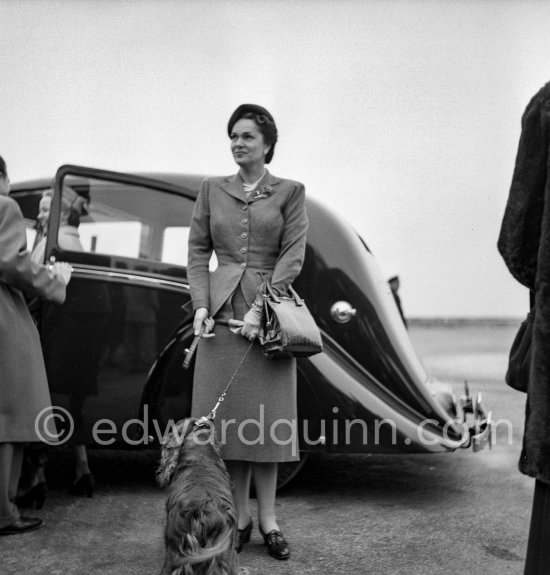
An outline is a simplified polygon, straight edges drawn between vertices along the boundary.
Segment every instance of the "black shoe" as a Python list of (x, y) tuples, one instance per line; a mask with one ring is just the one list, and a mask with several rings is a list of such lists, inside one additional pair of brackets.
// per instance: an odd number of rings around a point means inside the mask
[(248, 524), (242, 529), (237, 529), (237, 535), (235, 545), (235, 549), (238, 554), (242, 551), (244, 544), (249, 542), (251, 537), (251, 533), (253, 526), (253, 522), (252, 517)]
[(287, 560), (290, 556), (290, 550), (288, 542), (285, 539), (281, 531), (275, 529), (266, 534), (265, 534), (260, 527), (260, 531), (264, 539), (264, 543), (268, 548), (269, 555), (280, 560)]
[(36, 484), (28, 491), (21, 496), (17, 497), (16, 501), (16, 505), (21, 508), (34, 508), (35, 504), (37, 509), (42, 509), (46, 498), (47, 491), (45, 482), (41, 482)]
[(25, 517), (21, 516), (17, 521), (12, 524), (2, 528), (0, 528), (0, 535), (9, 535), (25, 533), (37, 529), (43, 525), (43, 520), (39, 518), (33, 517)]
[(86, 473), (73, 483), (69, 490), (70, 493), (74, 495), (85, 495), (89, 498), (92, 497), (95, 484), (94, 476), (90, 473)]

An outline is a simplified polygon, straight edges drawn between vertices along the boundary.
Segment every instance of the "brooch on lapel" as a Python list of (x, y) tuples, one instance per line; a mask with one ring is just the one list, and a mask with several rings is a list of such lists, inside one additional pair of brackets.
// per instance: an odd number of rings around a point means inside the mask
[(266, 198), (270, 196), (273, 190), (271, 186), (267, 185), (263, 185), (255, 191), (255, 193), (253, 197), (254, 200)]

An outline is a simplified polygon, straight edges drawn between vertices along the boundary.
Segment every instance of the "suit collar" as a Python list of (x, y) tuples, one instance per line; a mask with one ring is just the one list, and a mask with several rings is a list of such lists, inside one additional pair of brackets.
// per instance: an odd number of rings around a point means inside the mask
[(242, 181), (238, 173), (236, 174), (225, 178), (225, 182), (221, 184), (221, 188), (230, 195), (246, 203), (246, 196), (242, 186)]
[[(242, 180), (238, 173), (231, 176), (226, 177), (224, 182), (221, 184), (221, 188), (227, 193), (236, 198), (246, 203), (246, 195), (243, 189)], [(266, 169), (266, 173), (259, 183), (259, 187), (266, 186), (273, 189), (270, 193), (274, 193), (276, 190), (275, 186), (280, 183), (280, 179), (274, 176)], [(253, 197), (250, 201), (254, 201)]]
[(265, 184), (272, 186), (279, 184), (281, 180), (278, 178), (274, 176), (268, 171), (267, 170), (265, 177), (264, 176)]

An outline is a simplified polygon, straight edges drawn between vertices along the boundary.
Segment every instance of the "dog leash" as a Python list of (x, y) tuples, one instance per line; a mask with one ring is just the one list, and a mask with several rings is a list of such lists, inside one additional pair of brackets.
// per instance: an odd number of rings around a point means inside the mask
[(247, 348), (242, 357), (237, 367), (233, 373), (228, 383), (219, 398), (216, 404), (209, 414), (208, 416), (199, 419), (199, 421), (206, 419), (213, 421), (215, 418), (217, 410), (222, 402), (224, 401), (226, 394), (229, 389), (242, 366), (249, 352), (254, 344), (254, 341), (252, 341)]
[[(209, 424), (209, 422), (213, 422), (216, 416), (217, 411), (220, 405), (224, 400), (227, 393), (234, 380), (241, 368), (249, 352), (254, 344), (254, 341), (251, 341), (239, 362), (222, 393), (218, 399), (216, 404), (207, 416), (203, 416), (194, 423), (194, 426), (198, 428)], [(202, 328), (201, 330), (201, 334), (195, 336), (190, 347), (186, 352), (185, 361), (184, 359), (183, 367), (187, 369), (188, 368), (192, 357), (200, 340), (202, 333)], [(215, 322), (223, 325), (227, 325), (229, 324), (224, 320)]]

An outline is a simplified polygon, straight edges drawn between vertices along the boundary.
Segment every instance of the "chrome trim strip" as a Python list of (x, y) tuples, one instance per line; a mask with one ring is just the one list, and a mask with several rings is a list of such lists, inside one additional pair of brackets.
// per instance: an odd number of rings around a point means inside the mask
[(182, 290), (190, 291), (189, 285), (182, 280), (182, 283), (178, 282), (145, 276), (122, 272), (109, 270), (94, 270), (87, 268), (80, 267), (78, 264), (72, 264), (74, 272), (78, 275), (86, 275), (96, 277), (107, 277), (113, 279), (142, 283), (154, 284), (160, 286), (172, 288), (177, 288), (178, 290)]

